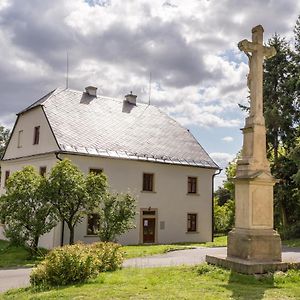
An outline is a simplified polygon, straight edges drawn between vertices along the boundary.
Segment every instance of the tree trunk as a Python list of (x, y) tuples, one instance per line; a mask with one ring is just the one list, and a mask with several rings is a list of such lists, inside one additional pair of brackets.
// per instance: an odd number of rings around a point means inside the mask
[(38, 248), (39, 236), (35, 236), (32, 242), (30, 249), (30, 253), (31, 257), (34, 256), (37, 252)]
[(70, 233), (69, 244), (72, 245), (74, 244), (74, 231), (75, 233), (74, 227), (76, 226), (69, 226)]

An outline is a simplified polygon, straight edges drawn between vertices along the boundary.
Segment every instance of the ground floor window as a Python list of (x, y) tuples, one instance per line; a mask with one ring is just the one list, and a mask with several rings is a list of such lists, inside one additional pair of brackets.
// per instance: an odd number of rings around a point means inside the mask
[(187, 216), (187, 231), (190, 232), (196, 232), (197, 230), (197, 214), (193, 213), (188, 213)]
[(99, 223), (100, 221), (99, 214), (95, 213), (91, 214), (88, 214), (87, 219), (87, 235), (97, 235), (97, 232), (99, 228)]

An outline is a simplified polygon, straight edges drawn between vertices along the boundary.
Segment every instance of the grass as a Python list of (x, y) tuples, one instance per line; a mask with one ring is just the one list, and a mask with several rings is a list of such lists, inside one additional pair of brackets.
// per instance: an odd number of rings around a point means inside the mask
[(256, 299), (300, 299), (300, 271), (291, 270), (286, 273), (281, 272), (262, 276), (243, 275), (235, 273), (209, 265), (204, 264), (196, 267), (181, 267), (147, 268), (141, 269), (129, 268), (109, 273), (103, 273), (96, 279), (85, 284), (76, 285), (44, 291), (30, 288), (11, 290), (0, 296), (0, 299), (104, 299), (189, 299), (242, 299), (247, 300)]
[(33, 266), (38, 262), (42, 260), (44, 255), (47, 251), (48, 250), (43, 249), (39, 249), (39, 255), (35, 257), (31, 258), (30, 257), (30, 253), (28, 249), (24, 247), (22, 247), (10, 246), (8, 242), (6, 241), (0, 240), (0, 268), (17, 267), (21, 266), (24, 267), (29, 267)]
[(289, 239), (291, 240), (286, 240), (282, 241), (282, 244), (289, 247), (300, 247), (300, 239)]

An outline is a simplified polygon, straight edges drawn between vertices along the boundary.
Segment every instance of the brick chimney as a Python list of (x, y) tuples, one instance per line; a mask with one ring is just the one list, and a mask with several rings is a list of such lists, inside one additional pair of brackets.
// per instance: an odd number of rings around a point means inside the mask
[(85, 88), (87, 94), (94, 97), (97, 97), (97, 87), (91, 86), (89, 86)]
[(127, 102), (131, 104), (136, 105), (136, 103), (137, 95), (133, 95), (131, 90), (130, 94), (125, 95), (125, 98)]

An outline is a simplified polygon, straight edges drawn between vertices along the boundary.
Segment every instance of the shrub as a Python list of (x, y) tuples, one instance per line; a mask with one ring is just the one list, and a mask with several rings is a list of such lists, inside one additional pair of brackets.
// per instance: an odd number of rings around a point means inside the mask
[(115, 243), (109, 242), (99, 242), (92, 244), (89, 246), (92, 251), (96, 255), (99, 260), (98, 270), (99, 272), (114, 271), (121, 268), (123, 260), (123, 254), (120, 250), (120, 245)]
[(32, 272), (30, 276), (30, 283), (35, 286), (60, 286), (75, 283), (84, 282), (91, 278), (93, 278), (97, 276), (99, 272), (110, 271), (116, 270), (116, 269), (121, 267), (123, 259), (122, 255), (119, 249), (120, 245), (112, 243), (96, 243), (89, 245), (79, 244), (66, 246), (52, 250), (45, 258), (45, 260), (38, 265)]

